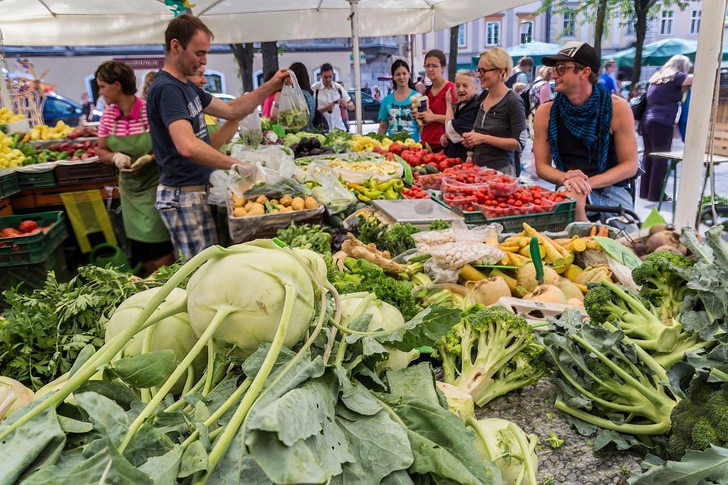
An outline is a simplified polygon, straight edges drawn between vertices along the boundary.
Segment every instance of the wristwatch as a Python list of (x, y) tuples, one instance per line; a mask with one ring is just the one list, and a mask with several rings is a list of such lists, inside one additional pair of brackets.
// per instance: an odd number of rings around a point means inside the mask
[(279, 108), (280, 106), (278, 102), (273, 102), (273, 107)]

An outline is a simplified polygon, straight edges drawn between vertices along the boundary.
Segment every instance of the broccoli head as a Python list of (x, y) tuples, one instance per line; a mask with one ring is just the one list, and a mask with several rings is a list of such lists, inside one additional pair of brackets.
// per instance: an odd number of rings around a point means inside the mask
[(691, 267), (695, 262), (685, 256), (666, 251), (659, 251), (649, 255), (641, 265), (633, 269), (632, 276), (635, 283), (642, 286), (640, 295), (654, 306), (658, 317), (665, 325), (672, 325), (678, 313), (679, 308), (689, 290), (683, 277), (679, 272), (679, 268)]
[(671, 352), (678, 344), (682, 328), (679, 324), (671, 325), (665, 325), (658, 317), (652, 304), (644, 301), (637, 295), (607, 280), (603, 280), (599, 285), (591, 286), (584, 299), (584, 306), (593, 323), (602, 325), (608, 323), (619, 327), (630, 340), (635, 344), (648, 351), (661, 352)]
[(710, 445), (722, 447), (728, 446), (728, 393), (721, 389), (721, 383), (710, 383), (704, 378), (695, 378), (690, 384), (686, 392), (686, 399), (681, 400), (673, 410), (671, 416), (673, 425), (668, 444), (668, 451), (673, 459), (677, 460), (681, 459), (687, 450), (705, 451)]
[(532, 328), (525, 319), (500, 306), (464, 312), (462, 320), (434, 345), (436, 357), (443, 361), (444, 381), (470, 393), (476, 405), (482, 406), (497, 397), (524, 386), (534, 384), (542, 377), (549, 374), (548, 368), (541, 361), (541, 355), (544, 351), (544, 347), (538, 343)]

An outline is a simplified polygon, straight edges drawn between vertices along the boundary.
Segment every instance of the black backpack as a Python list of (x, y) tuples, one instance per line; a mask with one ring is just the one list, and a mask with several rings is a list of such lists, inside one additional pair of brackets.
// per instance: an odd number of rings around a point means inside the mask
[(518, 76), (523, 73), (520, 71), (518, 71), (513, 74), (505, 81), (505, 85), (510, 89), (512, 89), (513, 85), (515, 84), (518, 77)]

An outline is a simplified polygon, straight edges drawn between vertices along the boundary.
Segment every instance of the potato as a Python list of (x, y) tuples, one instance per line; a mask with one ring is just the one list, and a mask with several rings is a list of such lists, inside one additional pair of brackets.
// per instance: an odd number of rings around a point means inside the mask
[(250, 210), (253, 206), (256, 203), (252, 201), (246, 201), (248, 202), (244, 205), (244, 209), (247, 211), (251, 211)]
[(309, 196), (304, 199), (305, 209), (309, 210), (316, 209), (318, 208), (318, 204), (316, 200), (312, 197)]
[(298, 211), (306, 209), (305, 208), (305, 200), (299, 197), (295, 197), (297, 198), (294, 198), (291, 204), (291, 206), (294, 211)]
[(268, 198), (266, 196), (262, 195), (255, 200), (256, 203), (265, 204), (263, 203), (268, 202)]
[(240, 207), (235, 207), (233, 211), (233, 216), (236, 217), (244, 217), (249, 214), (247, 212), (244, 208)]
[(279, 203), (284, 206), (290, 206), (293, 200), (293, 198), (289, 195), (287, 195), (280, 198)]
[(283, 213), (284, 212), (293, 212), (293, 211), (292, 207), (288, 206), (287, 207), (283, 207), (279, 212)]
[(246, 200), (243, 198), (232, 192), (231, 199), (233, 207), (234, 208), (241, 208), (245, 206)]
[(250, 216), (259, 215), (264, 215), (265, 213), (265, 208), (263, 204), (259, 203), (256, 202), (253, 206), (248, 212), (249, 217)]

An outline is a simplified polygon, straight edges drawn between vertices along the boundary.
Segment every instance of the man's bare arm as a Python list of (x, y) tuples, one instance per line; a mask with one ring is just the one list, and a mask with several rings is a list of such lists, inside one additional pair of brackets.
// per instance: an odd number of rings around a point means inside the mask
[(551, 103), (539, 106), (535, 114), (533, 123), (534, 129), (534, 136), (532, 152), (535, 160), (535, 166), (538, 177), (556, 185), (563, 185), (564, 177), (565, 173), (557, 169), (552, 166), (552, 159), (550, 146), (548, 140), (548, 129), (550, 117)]
[(192, 126), (189, 120), (182, 119), (174, 122), (169, 125), (168, 130), (178, 152), (183, 156), (203, 166), (218, 169), (229, 169), (238, 161), (219, 152), (203, 141), (196, 137), (192, 129)]
[(269, 96), (282, 88), (286, 80), (291, 77), (287, 70), (279, 70), (273, 78), (252, 92), (237, 98), (227, 103), (213, 96), (211, 103), (204, 110), (205, 113), (220, 118), (228, 120), (238, 119), (239, 120), (244, 118), (255, 110)]

